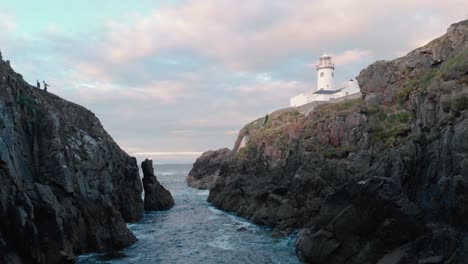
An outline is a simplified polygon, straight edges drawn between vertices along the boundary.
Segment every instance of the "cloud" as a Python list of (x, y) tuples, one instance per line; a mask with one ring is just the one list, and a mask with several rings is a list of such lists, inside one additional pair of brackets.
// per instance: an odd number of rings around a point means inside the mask
[[(147, 56), (152, 56), (171, 48), (186, 48), (195, 50), (205, 56), (216, 59), (229, 66), (239, 69), (249, 69), (258, 65), (263, 65), (276, 57), (283, 57), (319, 46), (329, 42), (347, 38), (368, 27), (367, 21), (374, 16), (373, 12), (359, 13), (360, 6), (351, 1), (339, 1), (339, 4), (330, 5), (328, 1), (322, 0), (312, 4), (308, 1), (300, 0), (284, 3), (278, 1), (254, 0), (240, 6), (236, 1), (216, 0), (186, 1), (183, 5), (163, 8), (154, 11), (148, 16), (139, 16), (132, 22), (109, 21), (106, 28), (107, 36), (106, 41), (108, 49), (107, 56), (109, 60), (115, 63), (122, 63)], [(368, 5), (371, 9), (375, 9), (376, 5), (368, 0)]]
[(78, 97), (88, 102), (101, 103), (109, 102), (114, 103), (124, 101), (135, 103), (151, 103), (174, 104), (181, 98), (189, 96), (186, 85), (182, 82), (174, 81), (155, 81), (147, 85), (128, 88), (129, 87), (121, 87), (112, 83), (101, 83), (97, 82), (93, 83), (82, 82), (78, 82), (72, 85), (75, 89), (63, 90), (57, 90), (56, 92), (66, 97)]
[(10, 32), (14, 31), (16, 27), (16, 22), (13, 16), (5, 14), (0, 14), (0, 30)]
[(366, 59), (370, 57), (373, 53), (369, 50), (361, 50), (356, 48), (354, 49), (348, 50), (343, 52), (339, 54), (332, 54), (334, 64), (338, 66), (353, 63), (357, 61)]
[[(365, 42), (358, 36), (369, 32), (383, 21), (391, 17), (392, 12), (400, 12), (402, 16), (412, 13), (415, 18), (426, 9), (428, 13), (435, 9), (440, 13), (453, 14), (453, 5), (421, 1), (393, 1), (387, 0), (378, 2), (369, 0), (354, 1), (346, 0), (331, 1), (325, 0), (310, 1), (306, 0), (280, 1), (254, 0), (240, 5), (235, 1), (223, 0), (190, 0), (180, 4), (157, 9), (149, 15), (136, 16), (133, 21), (109, 21), (106, 28), (107, 58), (116, 63), (122, 63), (148, 56), (155, 56), (168, 49), (181, 48), (194, 50), (204, 56), (218, 60), (224, 64), (239, 70), (250, 70), (267, 65), (273, 61), (303, 52), (312, 52), (317, 49), (333, 49), (337, 43), (353, 39), (361, 43)], [(400, 31), (407, 31), (415, 27), (410, 25), (407, 29), (404, 28)], [(462, 3), (461, 1), (454, 0), (453, 2)], [(362, 52), (372, 52), (367, 49)], [(421, 17), (428, 17), (422, 13)]]
[(291, 92), (291, 90), (295, 90), (304, 85), (300, 83), (295, 81), (279, 81), (275, 80), (275, 81), (262, 82), (251, 85), (235, 87), (235, 92), (245, 94), (260, 93), (266, 96), (274, 95), (278, 93), (282, 94)]
[(226, 135), (230, 135), (230, 136), (232, 135), (236, 136), (240, 133), (239, 132), (238, 130), (227, 130), (229, 131), (225, 131), (224, 134)]
[(111, 135), (130, 153), (151, 154), (152, 150), (167, 150), (157, 157), (162, 160), (166, 154), (176, 158), (195, 156), (174, 154), (232, 146), (239, 130), (243, 125), (276, 109), (287, 107), (291, 96), (314, 89), (316, 80), (315, 61), (323, 52), (331, 53), (337, 66), (337, 82), (356, 76), (360, 70), (375, 59), (390, 59), (408, 52), (422, 43), (441, 35), (449, 24), (464, 18), (468, 4), (464, 1), (385, 0), (381, 1), (323, 0), (251, 0), (241, 4), (233, 0), (185, 0), (159, 5), (153, 9), (131, 10), (132, 14), (105, 18), (105, 23), (79, 33), (69, 32), (57, 20), (60, 30), (46, 21), (44, 31), (37, 34), (23, 34), (17, 25), (27, 25), (30, 21), (0, 15), (0, 29), (15, 29), (2, 36), (2, 46), (17, 69), (28, 80), (44, 79), (53, 86), (51, 91), (67, 99), (86, 106), (95, 112)]

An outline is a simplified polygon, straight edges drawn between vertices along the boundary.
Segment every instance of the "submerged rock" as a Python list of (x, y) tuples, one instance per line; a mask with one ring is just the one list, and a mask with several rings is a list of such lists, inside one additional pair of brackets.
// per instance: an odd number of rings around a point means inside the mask
[(151, 211), (168, 210), (174, 206), (174, 201), (172, 196), (170, 192), (161, 185), (154, 174), (153, 161), (146, 159), (141, 165), (144, 177), (143, 178), (143, 184), (145, 192), (144, 203), (144, 209), (147, 211)]
[(445, 35), (401, 58), (391, 61), (379, 61), (362, 71), (358, 78), (363, 98), (334, 103), (315, 105), (308, 110), (291, 108), (272, 113), (267, 120), (261, 118), (247, 125), (241, 130), (232, 155), (224, 162), (210, 190), (208, 201), (218, 208), (234, 212), (258, 224), (267, 225), (286, 232), (301, 229), (295, 250), (302, 261), (315, 264), (390, 263), (468, 263), (468, 50), (468, 20), (451, 26)]
[(232, 155), (232, 151), (226, 148), (214, 151), (209, 151), (205, 152), (197, 159), (188, 175), (186, 180), (188, 185), (193, 188), (204, 190), (209, 189), (219, 174), (222, 166), (230, 157)]
[(5, 62), (0, 59), (0, 78), (5, 81), (0, 82), (0, 263), (65, 263), (74, 262), (75, 256), (85, 252), (117, 250), (130, 245), (136, 241), (135, 236), (127, 229), (126, 222), (138, 221), (143, 215), (142, 186), (136, 159), (129, 156), (118, 146), (104, 129), (94, 114), (83, 107), (65, 100), (29, 85)]

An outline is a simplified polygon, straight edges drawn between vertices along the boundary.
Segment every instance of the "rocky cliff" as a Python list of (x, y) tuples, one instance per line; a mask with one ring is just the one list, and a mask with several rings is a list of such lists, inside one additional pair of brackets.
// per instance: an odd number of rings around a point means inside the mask
[(301, 260), (311, 263), (378, 263), (382, 264), (401, 263), (468, 263), (468, 20), (450, 26), (445, 35), (401, 58), (391, 61), (378, 61), (361, 72), (357, 78), (364, 98), (328, 104), (305, 106), (308, 110), (294, 108), (282, 110), (248, 124), (241, 130), (232, 156), (223, 161), (211, 190), (208, 200), (220, 209), (234, 212), (257, 223), (274, 227), (278, 233), (286, 234), (296, 229), (301, 229), (297, 244), (297, 253)]
[(189, 187), (196, 188), (196, 189), (205, 190), (209, 189), (216, 179), (224, 162), (229, 159), (232, 153), (228, 148), (224, 148), (219, 150), (213, 151), (209, 151), (205, 152), (197, 159), (189, 173), (186, 180)]
[(0, 57), (0, 253), (0, 263), (61, 263), (74, 262), (74, 255), (91, 251), (108, 251), (125, 247), (137, 240), (127, 228), (125, 223), (139, 220), (143, 214), (142, 187), (136, 160), (125, 153), (106, 132), (95, 115), (85, 108), (29, 85)]

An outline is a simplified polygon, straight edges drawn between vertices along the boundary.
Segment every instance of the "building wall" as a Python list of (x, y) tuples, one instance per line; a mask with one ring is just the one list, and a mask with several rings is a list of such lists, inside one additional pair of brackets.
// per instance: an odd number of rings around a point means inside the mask
[(358, 93), (360, 92), (360, 88), (358, 86), (356, 81), (352, 82), (348, 82), (348, 86), (342, 89), (342, 91), (345, 95), (349, 95), (353, 94)]
[(298, 106), (306, 104), (310, 101), (308, 101), (308, 96), (305, 94), (300, 94), (291, 98), (290, 99), (290, 106)]
[(359, 91), (358, 93), (351, 94), (346, 96), (334, 99), (329, 100), (329, 102), (341, 102), (347, 100), (353, 99), (357, 99), (362, 97), (362, 95)]
[(319, 101), (328, 101), (330, 97), (330, 95), (324, 94), (309, 94), (308, 97), (308, 102)]

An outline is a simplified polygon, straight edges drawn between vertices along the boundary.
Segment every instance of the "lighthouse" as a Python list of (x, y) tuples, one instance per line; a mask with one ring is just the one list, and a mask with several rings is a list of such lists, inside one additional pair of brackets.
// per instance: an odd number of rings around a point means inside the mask
[(334, 88), (334, 65), (332, 62), (332, 57), (324, 53), (320, 58), (319, 62), (317, 66), (317, 90), (333, 90)]
[(336, 102), (351, 99), (361, 98), (361, 92), (358, 83), (353, 78), (347, 82), (340, 82), (335, 86), (335, 76), (334, 72), (335, 68), (332, 62), (332, 57), (326, 54), (321, 56), (316, 68), (317, 72), (317, 90), (310, 89), (309, 92), (299, 94), (290, 98), (290, 106), (297, 107), (305, 105), (312, 102)]

